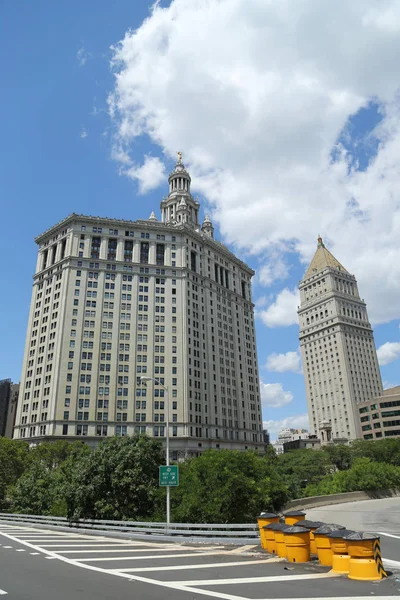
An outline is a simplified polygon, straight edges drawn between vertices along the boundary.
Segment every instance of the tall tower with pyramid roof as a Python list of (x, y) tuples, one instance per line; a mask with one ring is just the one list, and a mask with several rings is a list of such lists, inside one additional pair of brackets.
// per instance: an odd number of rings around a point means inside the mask
[(373, 333), (368, 317), (365, 301), (360, 297), (355, 276), (349, 273), (325, 246), (321, 237), (319, 236), (317, 250), (299, 286), (300, 294), (300, 306), (298, 311), (300, 330), (299, 336), (311, 432), (321, 438), (322, 443), (328, 443), (337, 439), (346, 439), (351, 440), (360, 437), (360, 427), (357, 412), (357, 405), (381, 394), (382, 385)]

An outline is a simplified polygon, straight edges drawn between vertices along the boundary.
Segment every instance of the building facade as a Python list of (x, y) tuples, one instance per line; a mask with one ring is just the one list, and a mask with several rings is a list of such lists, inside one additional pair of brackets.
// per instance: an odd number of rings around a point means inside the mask
[(396, 437), (400, 437), (400, 385), (386, 390), (379, 396), (359, 405), (358, 410), (362, 438), (366, 440), (380, 439)]
[[(161, 438), (165, 436), (167, 389), (169, 399), (172, 453), (197, 452), (207, 448), (261, 448), (263, 444), (262, 422), (251, 284), (254, 272), (214, 238), (214, 228), (208, 216), (199, 224), (200, 205), (190, 194), (191, 179), (180, 156), (169, 178), (169, 195), (161, 201), (161, 221), (152, 213), (148, 220), (129, 221), (72, 214), (35, 239), (39, 247), (21, 380), (21, 394), (14, 437), (37, 441), (50, 438), (85, 439), (93, 444), (105, 436), (145, 433)], [(141, 377), (154, 377), (158, 383), (141, 381)]]
[(13, 430), (15, 422), (17, 406), (18, 402), (19, 384), (15, 384), (9, 379), (0, 380), (0, 436), (3, 436), (11, 438), (13, 437)]
[(322, 444), (340, 439), (351, 440), (362, 436), (358, 414), (358, 405), (382, 393), (382, 384), (372, 329), (368, 319), (366, 304), (360, 297), (356, 280), (325, 247), (320, 237), (316, 253), (300, 285), (300, 306), (298, 311), (300, 328), (299, 335), (311, 434), (319, 437)]

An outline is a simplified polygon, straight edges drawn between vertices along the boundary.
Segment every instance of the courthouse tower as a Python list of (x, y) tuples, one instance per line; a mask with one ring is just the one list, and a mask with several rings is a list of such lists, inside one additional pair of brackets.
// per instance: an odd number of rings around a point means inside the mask
[[(21, 383), (21, 394), (14, 436), (34, 442), (46, 439), (84, 439), (93, 444), (104, 436), (142, 433), (163, 438), (165, 433), (166, 386), (169, 392), (172, 459), (180, 453), (197, 453), (207, 448), (263, 448), (262, 421), (251, 283), (254, 272), (214, 237), (214, 228), (208, 216), (201, 225), (199, 221), (200, 203), (190, 194), (191, 179), (179, 154), (175, 167), (169, 177), (169, 194), (161, 203), (161, 222), (152, 211), (148, 220), (133, 221), (72, 214), (37, 237), (38, 250)], [(143, 375), (156, 378), (161, 385), (140, 381)]]
[(382, 384), (372, 329), (368, 319), (366, 304), (360, 297), (355, 276), (350, 274), (329, 251), (319, 236), (317, 250), (305, 275), (299, 285), (300, 293), (299, 321), (300, 327), (300, 343), (311, 433), (320, 436), (323, 443), (340, 438), (354, 439), (360, 436), (360, 429), (357, 405), (382, 393)]

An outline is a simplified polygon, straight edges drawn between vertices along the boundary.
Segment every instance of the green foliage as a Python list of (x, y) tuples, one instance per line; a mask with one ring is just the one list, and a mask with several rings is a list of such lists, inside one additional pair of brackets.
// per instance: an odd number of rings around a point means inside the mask
[(71, 457), (68, 463), (63, 465), (65, 475), (64, 494), (67, 506), (67, 515), (72, 520), (87, 518), (121, 520), (126, 519), (137, 520), (149, 518), (153, 512), (158, 493), (158, 468), (164, 461), (161, 442), (145, 436), (134, 436), (136, 437), (110, 438), (103, 441), (92, 454), (81, 457), (71, 465)]
[(254, 452), (246, 452), (223, 450), (209, 450), (198, 457), (188, 461), (180, 467), (180, 486), (172, 491), (172, 517), (176, 522), (213, 523), (239, 523), (253, 521), (262, 509), (279, 510), (288, 498), (287, 489), (274, 470), (263, 457)]
[(366, 457), (354, 459), (353, 466), (346, 471), (339, 471), (333, 475), (329, 475), (321, 480), (317, 485), (312, 485), (307, 487), (306, 492), (308, 496), (320, 495), (358, 491), (371, 491), (400, 488), (400, 467), (393, 465), (384, 463), (374, 462)]
[(327, 446), (325, 450), (329, 457), (331, 463), (333, 467), (340, 471), (349, 469), (354, 461), (355, 454), (352, 448), (347, 445), (343, 444), (338, 444), (340, 445)]
[(318, 484), (332, 469), (332, 467), (329, 455), (324, 451), (317, 451), (309, 449), (291, 451), (283, 454), (278, 457), (277, 470), (288, 487), (291, 499), (295, 498), (299, 498), (305, 495), (305, 490), (307, 486)]
[(385, 463), (397, 466), (400, 466), (400, 439), (385, 439), (381, 440), (370, 441), (366, 440), (357, 440), (352, 443), (351, 448), (354, 457), (366, 457), (373, 461), (381, 463)]
[(0, 437), (0, 507), (4, 507), (5, 503), (8, 487), (15, 484), (24, 471), (29, 461), (29, 447), (27, 443), (20, 441), (13, 440), (4, 437)]

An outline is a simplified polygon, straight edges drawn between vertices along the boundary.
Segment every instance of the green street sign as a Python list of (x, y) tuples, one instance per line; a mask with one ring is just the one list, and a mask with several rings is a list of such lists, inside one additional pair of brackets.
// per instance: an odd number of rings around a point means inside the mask
[(179, 475), (178, 466), (159, 466), (159, 486), (179, 486)]

